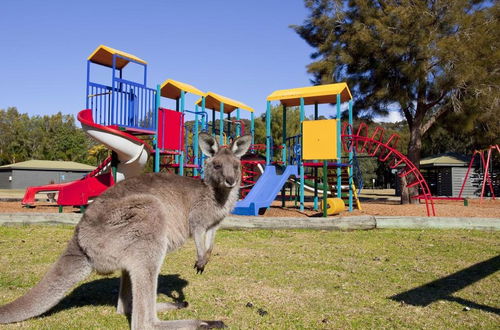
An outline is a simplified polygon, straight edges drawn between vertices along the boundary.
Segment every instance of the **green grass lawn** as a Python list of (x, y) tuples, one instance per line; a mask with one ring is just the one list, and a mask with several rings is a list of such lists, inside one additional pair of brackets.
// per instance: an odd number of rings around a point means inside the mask
[[(193, 267), (195, 258), (194, 245), (192, 241), (180, 250), (166, 257), (159, 281), (159, 301), (185, 300), (191, 304), (187, 309), (159, 314), (160, 319), (180, 319), (184, 318), (221, 319), (232, 329), (317, 329), (348, 328), (498, 328), (500, 321), (500, 233), (456, 230), (384, 230), (345, 232), (297, 230), (283, 231), (256, 230), (252, 231), (219, 231), (213, 258), (202, 275), (197, 275)], [(74, 229), (70, 226), (0, 226), (0, 304), (7, 303), (20, 296), (36, 283), (63, 250)], [(48, 314), (22, 323), (1, 327), (7, 329), (121, 329), (129, 327), (126, 318), (114, 312), (119, 282), (117, 274), (107, 277), (94, 275), (82, 283)]]

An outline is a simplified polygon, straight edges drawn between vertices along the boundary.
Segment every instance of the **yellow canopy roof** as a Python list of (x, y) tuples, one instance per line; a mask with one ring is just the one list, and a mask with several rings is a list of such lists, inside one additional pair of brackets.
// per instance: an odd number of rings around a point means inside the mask
[[(131, 54), (108, 47), (108, 46), (101, 45), (94, 50), (94, 51), (88, 58), (89, 61), (109, 67), (113, 67), (113, 55), (115, 54), (135, 61), (140, 63), (147, 64), (147, 62)], [(115, 66), (117, 69), (121, 69), (127, 65), (130, 61), (123, 58), (118, 57), (116, 60)]]
[(205, 93), (201, 91), (195, 87), (191, 85), (170, 79), (168, 79), (162, 83), (160, 88), (161, 92), (161, 96), (168, 98), (174, 99), (178, 99), (180, 97), (181, 91), (198, 95), (202, 97)]
[[(212, 92), (209, 92), (203, 96), (205, 96), (205, 107), (209, 109), (213, 109), (219, 111), (220, 111), (220, 106), (221, 102), (224, 103), (224, 113), (230, 113), (236, 109), (241, 109), (246, 110), (250, 112), (254, 112), (254, 109), (240, 102), (223, 96)], [(201, 98), (196, 101), (196, 105), (201, 105)]]
[(351, 93), (346, 83), (334, 83), (336, 84), (331, 84), (305, 87), (283, 90), (278, 90), (274, 92), (267, 97), (267, 101), (274, 101), (279, 100), (283, 105), (290, 106), (296, 106), (300, 105), (300, 98), (304, 98), (304, 104), (307, 105), (318, 103), (318, 104), (331, 103), (336, 103), (336, 95), (341, 94), (341, 102), (345, 102), (352, 99)]

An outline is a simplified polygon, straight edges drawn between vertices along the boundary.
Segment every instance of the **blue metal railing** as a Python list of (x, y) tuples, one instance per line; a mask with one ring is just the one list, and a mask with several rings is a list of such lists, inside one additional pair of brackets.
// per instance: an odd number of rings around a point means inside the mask
[(290, 165), (298, 165), (301, 160), (301, 145), (300, 143), (302, 135), (298, 135), (289, 137), (286, 140), (288, 163)]
[(125, 80), (126, 79), (115, 78), (114, 81), (115, 88), (97, 83), (88, 82), (88, 107), (93, 110), (93, 116), (96, 123), (107, 126), (110, 125), (117, 125), (121, 127), (154, 131), (155, 127), (155, 111), (156, 105), (155, 100), (156, 90), (144, 86), (144, 85)]

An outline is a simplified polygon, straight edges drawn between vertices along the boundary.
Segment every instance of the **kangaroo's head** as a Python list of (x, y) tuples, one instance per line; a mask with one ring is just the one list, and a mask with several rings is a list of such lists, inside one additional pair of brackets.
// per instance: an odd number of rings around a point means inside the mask
[(200, 148), (204, 154), (208, 157), (205, 162), (205, 181), (214, 187), (221, 189), (231, 189), (239, 185), (241, 176), (241, 164), (240, 157), (244, 155), (247, 152), (251, 142), (251, 136), (247, 134), (236, 139), (227, 147), (220, 147), (216, 139), (207, 133), (200, 133), (199, 138), (199, 142)]

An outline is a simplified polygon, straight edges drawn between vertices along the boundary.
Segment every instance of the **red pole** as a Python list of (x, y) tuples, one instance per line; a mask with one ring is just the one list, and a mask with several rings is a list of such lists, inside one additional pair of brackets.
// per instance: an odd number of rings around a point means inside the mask
[(465, 176), (461, 189), (458, 196), (460, 198), (462, 198), (462, 194), (466, 183), (472, 166), (475, 156), (478, 152), (476, 149), (471, 157), (471, 160), (469, 164), (468, 169)]
[[(488, 150), (488, 153), (486, 165), (486, 179), (489, 185), (491, 194), (493, 201), (495, 198), (494, 191), (490, 174), (489, 173), (489, 166), (491, 157), (492, 149), (496, 147), (494, 146), (490, 146)], [(484, 183), (483, 184), (484, 186)]]

